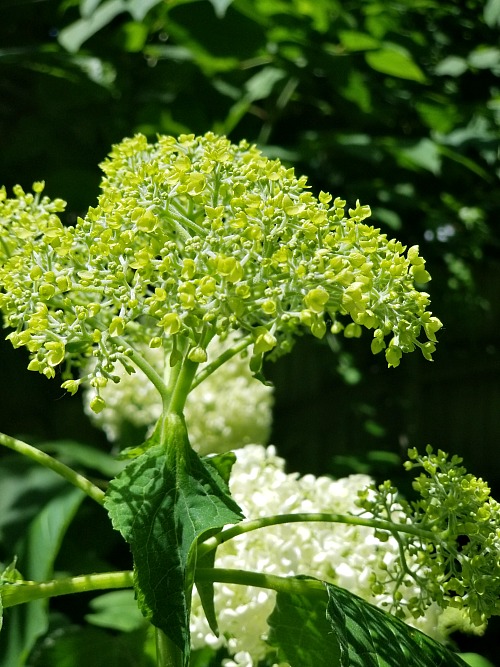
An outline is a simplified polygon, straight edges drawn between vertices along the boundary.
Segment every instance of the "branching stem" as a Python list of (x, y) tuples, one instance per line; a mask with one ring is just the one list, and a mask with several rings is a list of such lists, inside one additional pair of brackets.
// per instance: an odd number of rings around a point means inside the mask
[(81, 490), (87, 495), (101, 505), (104, 503), (104, 492), (85, 477), (63, 463), (54, 458), (48, 454), (28, 444), (0, 432), (0, 444), (29, 458), (39, 464), (52, 470), (62, 477), (67, 481)]

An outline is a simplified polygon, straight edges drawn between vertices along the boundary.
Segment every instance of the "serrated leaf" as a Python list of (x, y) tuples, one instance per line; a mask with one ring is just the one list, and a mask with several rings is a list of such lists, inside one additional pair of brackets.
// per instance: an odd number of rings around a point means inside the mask
[(339, 642), (341, 653), (339, 667), (393, 667), (397, 665), (408, 667), (465, 667), (466, 663), (455, 654), (423, 633), (409, 626), (395, 617), (373, 606), (350, 592), (331, 584), (325, 584), (328, 594), (327, 617), (330, 623), (330, 628), (335, 634)]
[(422, 83), (425, 82), (426, 78), (423, 72), (420, 68), (413, 60), (411, 56), (397, 50), (389, 48), (385, 48), (379, 50), (367, 52), (365, 56), (366, 61), (371, 68), (381, 73), (400, 78), (414, 81)]
[(143, 613), (156, 627), (160, 628), (183, 653), (185, 666), (189, 661), (190, 643), (189, 620), (197, 541), (205, 534), (242, 520), (241, 511), (229, 494), (227, 485), (213, 466), (201, 460), (189, 445), (184, 420), (174, 415), (169, 417), (165, 444), (154, 446), (134, 460), (110, 483), (105, 503), (115, 528), (120, 531), (131, 547), (134, 559), (136, 589), (139, 605)]
[[(50, 500), (36, 515), (22, 539), (14, 548), (18, 557), (18, 566), (26, 580), (43, 581), (50, 579), (53, 575), (53, 565), (65, 532), (77, 509), (85, 496), (81, 490), (65, 486), (62, 491)], [(0, 664), (4, 667), (20, 667), (24, 665), (36, 641), (48, 628), (47, 600), (38, 600), (9, 609), (9, 613), (2, 631), (2, 640), (0, 644)]]
[[(339, 642), (335, 634), (331, 632), (331, 628), (326, 616), (328, 597), (325, 590), (325, 596), (311, 597), (298, 594), (278, 593), (274, 610), (268, 619), (270, 631), (267, 643), (277, 650), (276, 660), (288, 662), (292, 667), (338, 667), (340, 658), (340, 649)], [(296, 577), (303, 580), (306, 578)]]

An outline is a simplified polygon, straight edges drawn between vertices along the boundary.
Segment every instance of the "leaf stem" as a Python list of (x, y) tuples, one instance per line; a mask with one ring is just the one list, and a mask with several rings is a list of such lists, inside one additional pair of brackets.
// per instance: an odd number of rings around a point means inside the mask
[(36, 600), (74, 593), (79, 593), (105, 589), (128, 588), (133, 587), (133, 571), (119, 571), (115, 572), (100, 573), (64, 578), (41, 583), (28, 581), (5, 583), (0, 586), (3, 607), (9, 607)]
[(39, 464), (52, 470), (74, 486), (80, 489), (87, 495), (101, 505), (104, 505), (104, 492), (85, 477), (66, 465), (44, 452), (28, 444), (0, 432), (0, 444), (29, 458)]
[(195, 581), (225, 583), (258, 587), (291, 594), (304, 594), (310, 596), (319, 597), (325, 595), (325, 585), (319, 580), (305, 577), (301, 578), (293, 576), (280, 576), (251, 571), (235, 569), (211, 568), (201, 568), (196, 571), (196, 577)]
[(226, 350), (215, 360), (205, 366), (196, 376), (191, 385), (191, 389), (193, 389), (197, 386), (222, 365), (237, 354), (247, 348), (252, 342), (252, 336), (248, 336), (241, 339), (237, 344)]
[(163, 631), (158, 628), (155, 628), (156, 644), (156, 655), (157, 667), (182, 667), (183, 663), (182, 653), (177, 645), (172, 642)]
[(146, 359), (122, 337), (116, 336), (115, 338), (119, 343), (132, 352), (132, 355), (129, 360), (142, 371), (155, 387), (159, 393), (164, 403), (168, 398), (168, 389), (164, 380), (160, 375)]
[(276, 515), (245, 521), (226, 529), (204, 541), (198, 548), (198, 558), (202, 557), (207, 553), (225, 542), (238, 536), (261, 528), (288, 523), (307, 522), (319, 522), (338, 523), (362, 526), (399, 533), (405, 533), (427, 539), (436, 540), (436, 534), (411, 525), (395, 523), (387, 520), (349, 515), (330, 513), (295, 513), (291, 514)]

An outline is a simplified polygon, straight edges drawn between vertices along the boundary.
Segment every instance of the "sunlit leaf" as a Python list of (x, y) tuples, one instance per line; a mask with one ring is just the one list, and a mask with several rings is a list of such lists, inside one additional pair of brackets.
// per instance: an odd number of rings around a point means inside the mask
[(127, 10), (127, 3), (123, 0), (107, 0), (98, 7), (91, 15), (82, 18), (62, 29), (58, 36), (59, 43), (69, 52), (74, 53), (78, 51), (83, 43), (108, 24), (117, 16), (121, 13)]
[(369, 66), (373, 69), (384, 74), (404, 79), (411, 80), (422, 83), (426, 82), (426, 77), (421, 69), (414, 61), (411, 56), (396, 50), (386, 48), (376, 51), (371, 51), (365, 54), (365, 58)]
[(348, 51), (355, 52), (376, 49), (380, 48), (380, 42), (369, 34), (350, 30), (339, 31), (339, 36), (343, 47)]
[(328, 594), (327, 617), (340, 645), (340, 667), (394, 667), (400, 665), (406, 667), (465, 667), (465, 663), (454, 653), (421, 632), (409, 626), (402, 621), (370, 604), (342, 588), (329, 584), (325, 584)]
[(154, 446), (133, 461), (111, 483), (106, 496), (106, 505), (115, 528), (120, 531), (131, 547), (134, 558), (138, 602), (144, 615), (173, 641), (183, 653), (186, 666), (188, 664), (190, 647), (189, 623), (196, 543), (201, 536), (241, 520), (242, 516), (238, 507), (228, 494), (227, 485), (212, 465), (206, 463), (190, 448), (184, 426), (174, 421), (166, 444)]

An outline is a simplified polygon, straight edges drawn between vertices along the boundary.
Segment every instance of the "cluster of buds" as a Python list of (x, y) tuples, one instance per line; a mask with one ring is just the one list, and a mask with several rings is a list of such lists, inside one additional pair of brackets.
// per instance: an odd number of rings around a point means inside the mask
[(105, 175), (98, 204), (72, 227), (65, 227), (57, 215), (64, 203), (41, 198), (42, 184), (34, 184), (34, 194), (26, 194), (17, 186), (14, 199), (7, 199), (4, 190), (0, 210), (0, 304), (13, 346), (26, 346), (31, 354), (30, 368), (53, 378), (57, 366), (66, 361), (62, 385), (73, 394), (82, 380), (73, 378), (72, 366), (82, 366), (90, 355), (96, 359), (90, 380), (96, 390), (119, 378), (114, 369), (118, 361), (130, 372), (134, 346), (162, 347), (167, 340), (172, 367), (183, 358), (198, 363), (207, 361), (207, 344), (216, 335), (222, 339), (235, 330), (253, 346), (252, 370), (258, 369), (264, 355), (277, 356), (290, 350), (296, 333), (307, 330), (320, 339), (328, 330), (351, 337), (361, 335), (362, 327), (373, 331), (372, 352), (384, 351), (389, 366), (398, 366), (403, 353), (417, 348), (430, 360), (441, 323), (428, 312), (429, 296), (414, 286), (430, 278), (416, 245), (409, 249), (364, 222), (371, 209), (358, 203), (346, 213), (346, 202), (322, 191), (316, 199), (307, 188), (306, 180), (244, 141), (235, 146), (228, 139), (209, 133), (203, 136), (161, 137), (152, 145), (140, 134), (115, 146), (102, 166)]
[[(424, 615), (431, 604), (436, 603), (442, 608), (450, 607), (460, 610), (474, 626), (482, 626), (491, 615), (500, 615), (500, 504), (491, 497), (488, 485), (481, 479), (467, 472), (461, 465), (462, 459), (439, 450), (436, 454), (428, 446), (426, 455), (421, 455), (414, 449), (409, 451), (409, 460), (405, 465), (407, 470), (421, 467), (422, 471), (412, 484), (419, 497), (410, 502), (401, 498), (394, 487), (388, 482), (361, 492), (358, 503), (370, 516), (395, 522), (412, 531), (395, 533), (400, 549), (400, 557), (378, 572), (372, 583), (374, 593), (379, 593), (391, 587), (394, 592), (391, 601), (387, 603), (395, 613), (402, 615), (409, 613), (416, 618)], [(377, 531), (378, 537), (388, 539), (391, 532)], [(409, 597), (404, 593), (409, 587), (414, 593)]]

